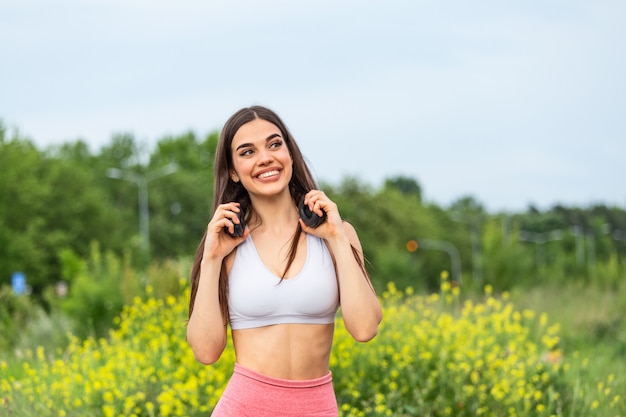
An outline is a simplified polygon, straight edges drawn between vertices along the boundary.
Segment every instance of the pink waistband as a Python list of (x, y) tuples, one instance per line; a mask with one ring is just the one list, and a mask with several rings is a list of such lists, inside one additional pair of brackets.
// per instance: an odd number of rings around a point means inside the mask
[(226, 388), (211, 415), (213, 417), (306, 417), (338, 417), (338, 406), (332, 383), (331, 371), (323, 377), (306, 380), (290, 380), (263, 375), (235, 363), (234, 372)]
[(265, 375), (254, 371), (235, 363), (234, 368), (234, 373), (256, 380), (256, 381), (280, 387), (289, 388), (309, 388), (324, 385), (332, 382), (332, 373), (330, 369), (326, 375), (318, 378), (303, 380), (294, 380), (278, 378)]

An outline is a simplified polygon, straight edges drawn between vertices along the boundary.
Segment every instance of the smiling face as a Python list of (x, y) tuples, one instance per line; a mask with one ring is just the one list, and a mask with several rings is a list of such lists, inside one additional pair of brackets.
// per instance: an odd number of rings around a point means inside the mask
[(293, 173), (293, 161), (286, 142), (279, 128), (271, 122), (261, 119), (255, 119), (240, 126), (233, 138), (231, 145), (231, 151), (233, 168), (230, 173), (231, 179), (236, 182), (240, 182), (251, 196), (274, 196), (282, 192), (288, 192), (288, 185)]

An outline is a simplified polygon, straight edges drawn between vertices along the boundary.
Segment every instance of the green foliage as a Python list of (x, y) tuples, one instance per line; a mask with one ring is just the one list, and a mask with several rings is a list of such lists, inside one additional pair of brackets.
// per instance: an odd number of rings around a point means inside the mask
[[(219, 134), (214, 131), (202, 139), (192, 132), (161, 138), (152, 152), (126, 133), (113, 136), (110, 144), (93, 153), (82, 140), (41, 151), (16, 131), (10, 132), (0, 122), (0, 333), (0, 351), (37, 352), (35, 346), (43, 346), (48, 361), (54, 350), (68, 344), (67, 332), (79, 337), (69, 345), (68, 357), (86, 340), (86, 357), (116, 341), (108, 338), (112, 321), (128, 304), (141, 311), (148, 287), (155, 300), (167, 300), (168, 295), (182, 293), (186, 285), (177, 278), (189, 276), (190, 260), (209, 220), (213, 182), (213, 159)], [(626, 297), (621, 283), (626, 275), (626, 211), (622, 208), (597, 205), (586, 208), (557, 206), (543, 212), (531, 207), (524, 213), (487, 213), (479, 201), (464, 195), (447, 208), (422, 202), (422, 187), (415, 179), (401, 176), (387, 179), (381, 189), (375, 189), (356, 178), (347, 178), (338, 184), (322, 184), (322, 188), (337, 202), (343, 217), (354, 225), (360, 236), (371, 276), (379, 293), (386, 289), (391, 279), (400, 290), (416, 288), (421, 294), (439, 290), (439, 272), (451, 268), (448, 254), (422, 247), (410, 253), (406, 243), (414, 238), (447, 241), (460, 251), (463, 289), (466, 294), (480, 294), (485, 283), (500, 291), (511, 289), (527, 296), (526, 303), (543, 293), (541, 307), (555, 307), (572, 333), (563, 334), (562, 348), (580, 348), (607, 358), (606, 369), (623, 362), (626, 354)], [(150, 182), (149, 202), (151, 263), (147, 269), (140, 268), (137, 185), (107, 177), (107, 170), (115, 167), (142, 176), (171, 163), (177, 163), (177, 173)], [(431, 379), (413, 364), (421, 386), (414, 394), (427, 399), (413, 407), (424, 415), (437, 415), (427, 404), (442, 404), (467, 377), (448, 369), (451, 379)], [(343, 415), (376, 415), (380, 406), (400, 409), (408, 393), (389, 393), (387, 400), (373, 393), (354, 398), (354, 387), (346, 385), (339, 390), (352, 406)], [(357, 345), (348, 349), (354, 357), (341, 359), (358, 371), (346, 374), (349, 380), (363, 381), (362, 369), (370, 369), (376, 383), (393, 381), (391, 366), (378, 375), (379, 361)], [(589, 386), (586, 391), (558, 400), (567, 403), (576, 398), (585, 405), (571, 405), (578, 415), (600, 415), (593, 401), (606, 406), (615, 400), (607, 395), (592, 400), (589, 391), (601, 392)], [(13, 271), (23, 271), (33, 291), (31, 296), (14, 296), (7, 284)], [(186, 384), (171, 380), (169, 386), (191, 397), (203, 383), (212, 386), (217, 376), (197, 371), (206, 379)], [(174, 402), (159, 384), (151, 385), (142, 402), (152, 394), (153, 411), (163, 404)], [(404, 329), (407, 340), (388, 333), (395, 346), (375, 347), (386, 350), (415, 343), (413, 329)], [(577, 364), (578, 381), (600, 381), (606, 376)], [(429, 362), (429, 373), (458, 353), (438, 345), (437, 363)], [(147, 341), (120, 342), (120, 349), (148, 351), (154, 347)], [(393, 313), (402, 325), (415, 319), (432, 332), (436, 331), (398, 307)], [(548, 236), (554, 232), (557, 239), (539, 243), (521, 239), (525, 235)], [(125, 407), (139, 407), (140, 395), (130, 389)], [(69, 285), (68, 297), (59, 297), (54, 289), (61, 280)], [(92, 395), (80, 390), (69, 393), (68, 402)], [(165, 318), (150, 309), (142, 319)], [(104, 359), (95, 357), (88, 365), (100, 369)], [(122, 322), (141, 321), (125, 311)], [(558, 392), (564, 380), (548, 378)], [(17, 370), (12, 375), (31, 375), (31, 368)], [(444, 327), (441, 334), (430, 333), (435, 340), (444, 340)], [(161, 353), (171, 351), (178, 341), (172, 341)], [(55, 403), (59, 414), (70, 406)], [(141, 334), (137, 325), (125, 336)], [(421, 349), (410, 352), (415, 359), (424, 354)], [(603, 396), (607, 386), (616, 382), (601, 381)], [(411, 313), (427, 314), (422, 305)], [(471, 326), (453, 337), (465, 337)], [(452, 415), (466, 412), (450, 406)], [(163, 358), (150, 357), (147, 363), (156, 363)], [(606, 300), (607, 294), (615, 294), (618, 299)], [(167, 314), (179, 314), (159, 305)], [(406, 416), (417, 411), (405, 408)], [(438, 314), (460, 312), (440, 310)], [(455, 314), (451, 326), (459, 323)], [(366, 393), (367, 386), (355, 389)], [(87, 375), (91, 367), (80, 370)], [(129, 377), (122, 369), (118, 375)], [(100, 407), (95, 415), (106, 412)], [(155, 376), (163, 381), (164, 373)]]
[(51, 352), (59, 351), (66, 348), (70, 341), (70, 335), (74, 334), (77, 326), (77, 320), (69, 316), (58, 310), (48, 312), (36, 304), (34, 304), (32, 315), (24, 327), (20, 329), (18, 336), (15, 340), (15, 351), (20, 354), (27, 351), (42, 347)]
[[(152, 295), (159, 299), (163, 299), (171, 295), (176, 295), (181, 293), (187, 285), (186, 281), (180, 279), (177, 277), (189, 277), (191, 272), (191, 266), (192, 262), (191, 258), (177, 260), (167, 260), (160, 262), (153, 262), (147, 270), (147, 275), (149, 278), (147, 284), (151, 290)], [(130, 300), (127, 300), (126, 305), (130, 304)]]
[[(459, 289), (448, 282), (444, 276), (440, 293), (427, 296), (415, 295), (409, 287), (406, 292), (398, 291), (392, 283), (381, 296), (384, 310), (384, 320), (377, 338), (366, 344), (357, 344), (337, 318), (331, 366), (341, 417), (479, 415), (530, 416), (620, 415), (626, 411), (619, 388), (624, 386), (624, 376), (605, 375), (598, 379), (588, 379), (587, 360), (574, 353), (566, 354), (561, 345), (559, 324), (549, 322), (547, 315), (515, 308), (507, 294), (495, 298), (489, 286), (479, 301), (462, 300)], [(186, 306), (189, 294), (186, 280), (180, 280), (181, 294), (156, 299), (149, 286), (146, 300), (137, 297), (124, 309), (107, 339), (88, 338), (84, 341), (73, 339), (67, 349), (57, 354), (40, 347), (24, 353), (20, 374), (6, 374), (12, 367), (1, 359), (0, 397), (5, 398), (5, 412), (22, 416), (141, 416), (208, 415), (220, 396), (231, 374), (235, 356), (230, 342), (219, 362), (209, 367), (198, 364), (185, 340)]]
[(600, 348), (606, 359), (611, 362), (610, 369), (615, 370), (622, 369), (626, 376), (626, 316), (624, 312), (626, 308), (626, 293), (623, 282), (616, 288), (603, 288), (599, 286), (591, 286), (583, 285), (579, 282), (574, 282), (567, 285), (551, 282), (547, 282), (531, 288), (517, 288), (512, 291), (512, 298), (521, 308), (540, 309), (551, 317), (558, 317), (563, 329), (562, 334), (562, 343), (565, 350), (580, 350), (594, 352), (594, 356), (601, 357)]
[(57, 252), (59, 247), (71, 246), (81, 256), (87, 256), (84, 241), (97, 240), (108, 247), (115, 236), (114, 217), (110, 216), (106, 206), (101, 203), (105, 200), (102, 188), (94, 187), (93, 171), (85, 168), (89, 162), (80, 163), (46, 156), (35, 149), (29, 142), (16, 138), (0, 145), (0, 163), (3, 167), (3, 174), (0, 180), (0, 223), (2, 227), (0, 251), (0, 273), (3, 280), (16, 270), (23, 271), (35, 294), (41, 294), (46, 286), (54, 284), (59, 274)]
[[(192, 132), (160, 138), (153, 150), (137, 142), (133, 135), (125, 133), (114, 135), (110, 143), (94, 154), (82, 140), (40, 151), (27, 139), (1, 126), (0, 163), (4, 172), (0, 179), (0, 283), (8, 284), (12, 271), (23, 271), (36, 297), (41, 298), (46, 288), (56, 285), (67, 266), (62, 251), (69, 250), (81, 259), (89, 258), (89, 242), (98, 242), (102, 249), (130, 259), (135, 269), (149, 263), (143, 258), (140, 245), (137, 184), (107, 177), (108, 169), (115, 168), (139, 176), (147, 175), (171, 163), (178, 165), (176, 173), (150, 181), (148, 198), (151, 257), (159, 261), (193, 256), (209, 219), (213, 184), (213, 161), (219, 132), (200, 137)], [(459, 251), (463, 282), (466, 288), (479, 288), (487, 282), (499, 289), (508, 289), (516, 285), (532, 285), (540, 280), (598, 282), (608, 286), (619, 282), (626, 268), (626, 212), (618, 207), (593, 206), (586, 209), (557, 206), (543, 213), (532, 207), (526, 212), (513, 214), (488, 214), (480, 202), (470, 196), (462, 196), (447, 208), (422, 202), (422, 185), (411, 177), (397, 176), (386, 179), (381, 188), (375, 189), (356, 178), (345, 178), (340, 184), (323, 184), (322, 188), (336, 201), (344, 218), (354, 224), (360, 236), (373, 281), (380, 290), (392, 276), (400, 288), (410, 285), (435, 291), (439, 270), (451, 270), (451, 258), (444, 252), (424, 248), (408, 253), (405, 244), (412, 239), (427, 239), (447, 242)], [(540, 235), (558, 231), (559, 240), (539, 244), (519, 239), (529, 233)]]
[(379, 292), (384, 290), (387, 283), (395, 277), (402, 277), (397, 280), (398, 288), (405, 288), (410, 287), (414, 288), (419, 292), (427, 292), (428, 282), (424, 275), (424, 270), (423, 261), (413, 254), (405, 250), (399, 250), (393, 247), (384, 247), (377, 252), (376, 257), (376, 266), (369, 268), (376, 272), (378, 279), (374, 282), (378, 283), (377, 289)]
[(0, 341), (0, 352), (22, 351), (40, 346), (53, 350), (58, 347), (63, 348), (68, 344), (67, 333), (73, 331), (74, 321), (57, 311), (49, 312), (45, 311), (41, 305), (29, 295), (25, 294), (18, 295), (14, 294), (11, 288), (3, 285), (0, 289), (0, 333), (2, 337)]
[(502, 223), (506, 218), (497, 219), (493, 218), (484, 223), (482, 236), (483, 250), (483, 258), (490, 261), (485, 262), (484, 277), (484, 282), (495, 286), (501, 290), (510, 290), (516, 287), (527, 286), (536, 281), (534, 277), (534, 253), (527, 248), (517, 243), (518, 231), (510, 230), (503, 232)]
[(109, 251), (103, 252), (95, 241), (91, 246), (90, 258), (85, 262), (69, 249), (61, 251), (60, 259), (64, 282), (69, 284), (69, 293), (65, 296), (60, 296), (52, 291), (47, 292), (45, 299), (52, 308), (51, 314), (61, 314), (60, 318), (69, 317), (75, 318), (73, 334), (81, 340), (90, 337), (106, 337), (114, 318), (118, 316), (125, 305), (131, 304), (136, 297), (145, 297), (148, 286), (152, 294), (159, 298), (164, 298), (169, 295), (181, 293), (181, 281), (172, 277), (189, 276), (191, 260), (181, 261), (167, 260), (160, 262), (153, 262), (143, 273), (132, 268), (129, 256), (120, 257)]
[(389, 189), (395, 189), (405, 196), (415, 196), (420, 202), (422, 198), (422, 190), (420, 184), (413, 178), (408, 177), (404, 176), (397, 176), (385, 180), (384, 184), (384, 188)]
[(100, 337), (106, 336), (114, 317), (119, 315), (124, 305), (142, 293), (142, 286), (141, 277), (130, 267), (127, 259), (123, 261), (110, 252), (101, 253), (98, 243), (92, 243), (89, 261), (77, 263), (77, 259), (66, 251), (63, 258), (67, 263), (63, 269), (73, 274), (65, 277), (71, 284), (67, 297), (56, 301), (60, 310), (69, 316), (79, 318), (75, 334), (82, 339), (89, 336)]
[[(421, 204), (419, 196), (415, 194), (404, 194), (395, 187), (387, 187), (375, 192), (356, 178), (347, 178), (338, 188), (325, 184), (322, 187), (326, 192), (339, 206), (343, 217), (354, 225), (359, 234), (365, 256), (368, 260), (372, 279), (377, 288), (384, 288), (390, 277), (395, 277), (401, 287), (411, 285), (422, 288), (437, 286), (437, 278), (430, 279), (427, 277), (436, 277), (441, 269), (441, 264), (437, 264), (427, 255), (424, 260), (409, 261), (405, 246), (407, 241), (418, 236), (436, 236), (436, 225), (431, 212)], [(410, 268), (403, 271), (398, 271), (398, 264), (394, 264), (395, 259)], [(423, 265), (422, 275), (414, 273), (416, 264)], [(396, 252), (391, 260), (388, 258), (392, 252)], [(425, 281), (417, 284), (415, 280)]]
[(0, 283), (9, 283), (9, 278), (13, 271), (23, 271), (30, 285), (36, 286), (42, 283), (37, 278), (46, 274), (47, 254), (42, 245), (42, 240), (48, 238), (45, 229), (46, 221), (45, 217), (46, 197), (51, 190), (44, 185), (43, 170), (45, 162), (42, 156), (29, 141), (13, 138), (8, 141), (0, 142), (0, 166), (2, 170), (0, 177)]
[(0, 339), (0, 352), (12, 350), (16, 345), (20, 332), (35, 315), (36, 304), (32, 303), (29, 297), (25, 295), (15, 295), (10, 286), (0, 286), (0, 328), (2, 335)]

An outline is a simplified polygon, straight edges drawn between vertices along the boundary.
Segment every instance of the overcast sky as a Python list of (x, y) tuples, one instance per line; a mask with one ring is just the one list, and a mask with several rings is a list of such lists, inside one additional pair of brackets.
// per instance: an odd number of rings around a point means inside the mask
[(554, 205), (585, 206), (597, 203), (626, 207), (626, 2), (620, 0), (435, 1), (431, 0), (344, 1), (212, 0), (1, 0), (0, 5), (0, 117), (5, 125), (29, 137), (40, 147), (83, 139), (97, 152), (117, 132), (132, 132), (140, 143), (153, 144), (164, 136), (192, 130), (202, 136), (221, 128), (226, 119), (240, 107), (256, 104), (268, 105), (282, 117), (298, 141), (317, 178), (335, 184), (350, 174), (377, 188), (389, 176), (412, 176), (421, 184), (425, 199), (446, 206), (462, 196), (472, 195), (490, 211), (520, 211), (532, 204), (544, 210)]

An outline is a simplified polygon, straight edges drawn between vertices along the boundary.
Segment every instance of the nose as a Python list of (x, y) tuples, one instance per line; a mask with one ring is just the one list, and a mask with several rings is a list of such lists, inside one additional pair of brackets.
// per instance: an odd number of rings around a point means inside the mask
[(267, 150), (264, 150), (259, 153), (259, 156), (258, 161), (259, 165), (266, 165), (272, 162), (273, 161), (273, 157), (271, 154), (271, 152)]

